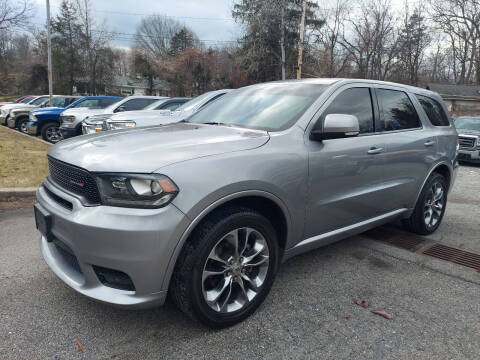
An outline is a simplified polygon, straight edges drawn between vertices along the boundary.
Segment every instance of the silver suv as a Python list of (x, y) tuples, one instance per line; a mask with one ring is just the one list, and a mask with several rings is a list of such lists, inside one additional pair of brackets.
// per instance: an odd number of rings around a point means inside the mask
[(419, 234), (429, 234), (437, 229), (445, 212), (448, 191), (453, 185), (457, 167), (457, 135), (440, 97), (435, 92), (391, 83), (361, 80), (314, 79), (258, 84), (233, 91), (179, 123), (94, 134), (64, 141), (51, 148), (48, 155), (50, 174), (38, 191), (35, 209), (37, 227), (42, 234), (41, 249), (48, 266), (70, 287), (93, 299), (125, 307), (143, 307), (163, 304), (168, 294), (187, 315), (212, 327), (225, 327), (241, 321), (254, 312), (266, 297), (281, 263), (293, 256), (401, 218), (408, 229)]

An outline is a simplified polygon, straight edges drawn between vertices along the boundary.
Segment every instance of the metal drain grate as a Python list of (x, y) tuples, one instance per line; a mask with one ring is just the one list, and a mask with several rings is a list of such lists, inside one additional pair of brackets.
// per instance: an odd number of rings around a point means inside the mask
[(423, 254), (436, 258), (444, 260), (475, 269), (480, 269), (480, 255), (473, 253), (461, 250), (440, 244), (435, 244), (423, 252)]
[(391, 229), (383, 228), (379, 228), (368, 231), (365, 235), (375, 240), (408, 250), (412, 250), (424, 241), (423, 239), (413, 236), (405, 234), (395, 231)]

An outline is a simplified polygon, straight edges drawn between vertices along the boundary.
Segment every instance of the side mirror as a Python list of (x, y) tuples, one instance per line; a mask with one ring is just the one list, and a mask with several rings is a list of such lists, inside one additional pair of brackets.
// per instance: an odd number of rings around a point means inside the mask
[(124, 105), (122, 105), (118, 107), (115, 111), (116, 112), (122, 112), (126, 111), (126, 109)]
[(312, 130), (310, 135), (310, 139), (319, 141), (323, 140), (340, 138), (353, 137), (359, 135), (359, 122), (357, 117), (353, 115), (343, 114), (328, 114), (325, 118), (323, 126), (323, 130), (317, 129)]

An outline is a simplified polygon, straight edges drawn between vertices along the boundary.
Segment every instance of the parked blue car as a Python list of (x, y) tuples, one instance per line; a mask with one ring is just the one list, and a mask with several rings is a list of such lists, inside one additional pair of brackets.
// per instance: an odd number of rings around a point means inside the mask
[(81, 107), (102, 109), (122, 99), (122, 97), (112, 96), (86, 96), (81, 98), (64, 108), (58, 108), (38, 109), (30, 112), (28, 126), (28, 134), (36, 136), (40, 134), (44, 140), (53, 143), (55, 143), (63, 139), (59, 129), (61, 123), (60, 114), (67, 109)]

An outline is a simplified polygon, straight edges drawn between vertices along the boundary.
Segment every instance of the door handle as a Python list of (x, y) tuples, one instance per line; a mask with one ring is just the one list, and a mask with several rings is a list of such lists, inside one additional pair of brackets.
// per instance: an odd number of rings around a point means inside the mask
[(380, 147), (374, 147), (370, 148), (367, 152), (369, 154), (374, 155), (372, 154), (377, 154), (383, 152), (384, 149)]
[(435, 141), (431, 140), (429, 140), (425, 142), (424, 145), (427, 146), (431, 146), (435, 144)]

